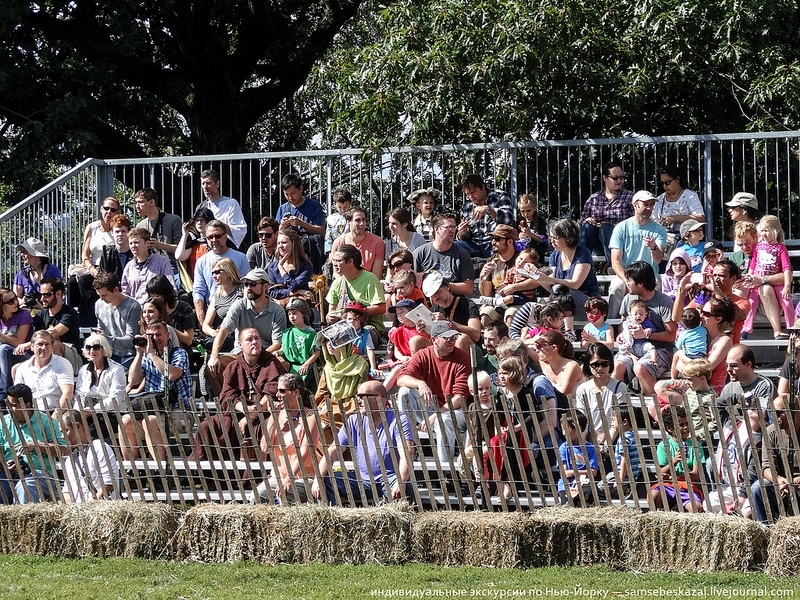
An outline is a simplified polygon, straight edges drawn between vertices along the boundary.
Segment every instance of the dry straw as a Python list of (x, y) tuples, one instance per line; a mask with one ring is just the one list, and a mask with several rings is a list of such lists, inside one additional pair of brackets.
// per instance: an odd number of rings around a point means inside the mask
[(780, 519), (771, 527), (767, 562), (765, 570), (768, 574), (776, 576), (795, 576), (800, 574), (800, 517), (786, 517)]
[(57, 554), (56, 549), (59, 543), (57, 533), (63, 516), (69, 508), (61, 504), (42, 503), (13, 506), (0, 506), (0, 553), (7, 554), (19, 554), (48, 555)]
[(209, 505), (199, 506), (188, 511), (177, 537), (177, 559), (209, 562), (231, 562), (247, 560), (270, 564), (320, 562), (330, 564), (400, 564), (408, 559), (412, 512), (407, 505), (386, 505), (373, 508), (351, 509), (305, 505), (290, 507), (227, 505)]
[(749, 571), (762, 569), (766, 561), (770, 534), (764, 525), (739, 517), (708, 514), (695, 514), (667, 512), (651, 512), (631, 521), (626, 534), (626, 542), (629, 548), (626, 569), (633, 571), (660, 572), (704, 573), (722, 571)]

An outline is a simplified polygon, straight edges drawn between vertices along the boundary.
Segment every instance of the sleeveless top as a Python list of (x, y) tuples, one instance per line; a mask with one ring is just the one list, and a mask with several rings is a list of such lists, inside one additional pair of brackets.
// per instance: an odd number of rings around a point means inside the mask
[(106, 232), (101, 229), (101, 221), (98, 220), (90, 224), (90, 230), (89, 247), (91, 255), (91, 261), (94, 266), (98, 266), (102, 255), (104, 246), (115, 243), (111, 231)]
[(220, 326), (230, 307), (234, 302), (244, 296), (243, 286), (240, 283), (230, 294), (226, 295), (222, 294), (213, 296), (213, 300), (216, 312), (213, 324), (214, 329)]

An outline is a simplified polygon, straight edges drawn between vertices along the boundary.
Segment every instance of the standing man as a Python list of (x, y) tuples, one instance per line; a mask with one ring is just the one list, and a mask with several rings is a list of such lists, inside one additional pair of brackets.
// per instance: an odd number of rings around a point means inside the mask
[(121, 287), (124, 294), (133, 298), (142, 305), (149, 296), (146, 289), (147, 283), (155, 276), (160, 274), (166, 276), (171, 282), (176, 291), (172, 265), (168, 258), (160, 254), (150, 252), (148, 247), (151, 237), (149, 231), (143, 228), (135, 228), (128, 233), (128, 242), (134, 258), (126, 264), (121, 279)]
[(356, 247), (362, 256), (362, 267), (366, 270), (372, 272), (379, 280), (382, 276), (385, 251), (385, 245), (383, 240), (375, 234), (366, 231), (366, 212), (361, 207), (355, 207), (346, 212), (345, 217), (349, 231), (336, 239), (332, 245), (332, 252), (337, 250), (343, 244), (350, 244)]
[(206, 199), (202, 205), (212, 212), (214, 219), (222, 222), (228, 226), (230, 237), (236, 249), (240, 247), (247, 233), (247, 227), (240, 204), (235, 199), (221, 195), (219, 174), (215, 170), (207, 169), (200, 173), (202, 191)]
[[(321, 500), (323, 486), (328, 504), (336, 505), (335, 485), (342, 503), (348, 502), (348, 492), (357, 504), (381, 501), (413, 500), (410, 478), (410, 467), (413, 454), (414, 438), (407, 414), (397, 414), (387, 406), (387, 393), (385, 387), (378, 381), (366, 381), (359, 386), (356, 395), (359, 411), (349, 416), (338, 432), (337, 437), (324, 453), (319, 465), (320, 475), (323, 479), (315, 478), (311, 489), (313, 497)], [(346, 475), (340, 470), (334, 472), (334, 477), (327, 476), (331, 463), (337, 460), (341, 451), (349, 448), (356, 462), (358, 473), (349, 469)]]
[[(652, 267), (654, 274), (659, 273), (659, 264), (663, 258), (667, 234), (665, 228), (657, 222), (652, 220), (651, 216), (656, 199), (649, 191), (638, 191), (633, 198), (634, 216), (621, 222), (614, 228), (609, 245), (611, 253), (611, 266), (615, 274), (609, 288), (609, 309), (608, 318), (613, 319), (618, 318), (622, 299), (626, 292), (626, 281), (625, 268), (637, 261), (644, 261)], [(656, 287), (660, 289), (660, 279), (656, 279)]]
[(431, 222), (434, 236), (433, 241), (420, 246), (413, 251), (414, 263), (414, 272), (423, 273), (433, 270), (439, 271), (451, 284), (452, 293), (470, 297), (474, 292), (474, 272), (469, 252), (462, 247), (454, 244), (456, 229), (456, 219), (453, 214), (441, 213), (434, 216)]
[(270, 262), (274, 259), (277, 246), (277, 235), (279, 228), (278, 221), (272, 217), (264, 217), (259, 222), (257, 226), (258, 237), (259, 241), (251, 245), (246, 252), (246, 256), (251, 269), (260, 268), (266, 270)]
[(47, 414), (35, 408), (31, 389), (27, 385), (19, 384), (9, 387), (6, 402), (8, 414), (4, 415), (0, 424), (0, 447), (14, 482), (8, 480), (5, 469), (0, 470), (0, 504), (12, 504), (15, 499), (18, 504), (37, 503), (45, 499), (54, 501), (58, 499), (59, 486), (54, 473), (54, 462), (67, 452), (66, 444), (55, 420)]
[[(41, 330), (33, 333), (32, 340), (33, 357), (15, 367), (14, 384), (23, 384), (31, 390), (36, 403), (37, 410), (49, 412), (71, 408), (74, 395), (74, 375), (72, 365), (64, 358), (53, 354), (53, 337), (49, 332)], [(9, 388), (8, 395), (12, 395)]]
[(112, 349), (112, 359), (120, 364), (127, 370), (134, 358), (134, 353), (133, 337), (139, 333), (140, 329), (141, 305), (135, 300), (122, 293), (117, 275), (110, 273), (100, 272), (92, 285), (97, 292), (100, 300), (95, 304), (95, 311), (98, 323), (98, 332), (107, 338)]
[(246, 297), (236, 300), (228, 310), (215, 338), (207, 366), (215, 376), (221, 375), (225, 367), (219, 360), (222, 345), (231, 332), (240, 332), (249, 327), (256, 329), (260, 335), (262, 347), (273, 354), (281, 349), (281, 335), (286, 326), (286, 314), (283, 308), (267, 295), (269, 280), (266, 272), (262, 269), (253, 269), (242, 278), (242, 282), (246, 288)]
[(603, 188), (589, 197), (584, 205), (579, 223), (581, 227), (580, 240), (580, 245), (587, 247), (594, 254), (605, 254), (607, 266), (611, 264), (610, 244), (612, 233), (617, 224), (632, 217), (634, 213), (633, 204), (633, 192), (624, 188), (624, 180), (625, 174), (620, 163), (613, 161), (605, 164), (602, 171)]
[(225, 224), (215, 219), (206, 224), (206, 237), (209, 250), (196, 261), (192, 294), (199, 324), (205, 321), (206, 309), (212, 298), (217, 292), (217, 285), (212, 276), (212, 266), (219, 259), (224, 257), (232, 260), (241, 274), (247, 273), (250, 269), (246, 254), (229, 248), (227, 244), (227, 229)]
[(470, 355), (454, 346), (459, 333), (448, 320), (434, 321), (431, 333), (433, 344), (415, 354), (403, 368), (397, 382), (400, 387), (398, 394), (398, 403), (403, 413), (413, 417), (423, 430), (433, 431), (435, 435), (437, 455), (446, 477), (449, 477), (456, 457), (456, 428), (463, 444), (466, 433), (466, 424), (463, 411), (469, 391), (468, 380), (470, 373)]
[(296, 227), (303, 241), (305, 250), (314, 268), (314, 273), (321, 273), (323, 251), (323, 242), (326, 225), (324, 210), (319, 202), (309, 197), (304, 196), (304, 187), (301, 179), (297, 173), (291, 173), (284, 176), (281, 181), (281, 187), (287, 202), (280, 206), (275, 217), (281, 226), (289, 226)]
[(482, 177), (476, 174), (469, 174), (462, 180), (462, 189), (467, 198), (461, 209), (461, 220), (457, 234), (458, 239), (456, 243), (467, 249), (471, 256), (486, 258), (490, 256), (492, 250), (491, 245), (490, 234), (498, 224), (513, 225), (515, 221), (512, 201), (508, 193), (498, 189), (488, 190)]
[(647, 317), (653, 325), (653, 329), (638, 326), (630, 331), (634, 339), (647, 339), (655, 346), (656, 356), (654, 362), (649, 353), (639, 359), (631, 355), (617, 356), (615, 363), (613, 376), (620, 381), (625, 381), (626, 374), (630, 380), (634, 375), (638, 378), (643, 396), (653, 396), (656, 381), (670, 372), (677, 327), (672, 317), (673, 301), (670, 297), (656, 290), (656, 277), (651, 265), (643, 261), (637, 261), (628, 266), (624, 272), (628, 293), (623, 299), (619, 315), (624, 319), (628, 315), (630, 303), (638, 298), (647, 304)]
[(157, 192), (151, 188), (142, 188), (135, 193), (135, 206), (137, 213), (144, 218), (135, 226), (150, 231), (151, 238), (147, 242), (148, 249), (167, 255), (177, 273), (177, 264), (174, 256), (177, 245), (181, 238), (183, 233), (181, 220), (178, 216), (164, 212), (159, 209), (159, 198)]
[(366, 306), (366, 313), (369, 318), (369, 324), (378, 332), (384, 332), (383, 316), (386, 311), (386, 305), (385, 294), (378, 278), (372, 273), (362, 268), (361, 253), (353, 246), (349, 244), (343, 244), (331, 253), (331, 261), (335, 278), (328, 292), (326, 299), (331, 309), (328, 313), (329, 322), (332, 310), (340, 310), (352, 302), (358, 302)]

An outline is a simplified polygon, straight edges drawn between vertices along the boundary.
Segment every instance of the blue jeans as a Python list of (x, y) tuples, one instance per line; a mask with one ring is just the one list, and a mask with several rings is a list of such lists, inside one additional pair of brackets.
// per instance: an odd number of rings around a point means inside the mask
[(491, 248), (486, 248), (477, 244), (471, 240), (456, 240), (455, 244), (467, 250), (471, 257), (485, 258), (489, 258), (492, 254)]
[(584, 223), (581, 227), (580, 236), (580, 244), (589, 248), (593, 255), (605, 254), (606, 259), (609, 270), (611, 263), (611, 259), (609, 245), (613, 231), (614, 225), (607, 223), (603, 223), (599, 228), (588, 223)]
[(19, 504), (38, 503), (47, 500), (55, 501), (59, 499), (59, 491), (60, 487), (56, 479), (45, 471), (36, 470), (20, 479), (10, 479), (0, 476), (0, 504), (10, 504), (15, 503)]
[(8, 387), (13, 383), (11, 379), (11, 370), (14, 365), (22, 362), (28, 358), (28, 356), (22, 355), (13, 355), (14, 347), (8, 344), (2, 343), (0, 346), (0, 404), (4, 405)]
[[(774, 484), (765, 479), (754, 482), (751, 489), (753, 496), (753, 506), (757, 519), (762, 523), (768, 524), (777, 520), (780, 516), (779, 507), (779, 503)], [(791, 498), (788, 497), (782, 500), (784, 514), (789, 515), (793, 512)], [(800, 493), (793, 485), (791, 489), (797, 496), (798, 507), (800, 505)], [(769, 504), (772, 515), (771, 521), (768, 517), (766, 509), (765, 499)]]
[[(348, 487), (356, 504), (370, 504), (376, 501), (375, 495), (382, 500), (392, 501), (392, 488), (397, 481), (397, 474), (387, 472), (387, 482), (377, 481), (371, 482), (367, 480), (358, 481), (354, 471), (348, 471), (346, 480), (342, 471), (336, 471), (332, 480), (330, 476), (325, 477), (324, 481), (327, 499), (330, 505), (337, 505), (333, 485), (334, 480), (339, 494), (340, 499), (343, 504), (348, 503)], [(405, 483), (405, 498), (412, 502), (413, 496), (410, 481)]]

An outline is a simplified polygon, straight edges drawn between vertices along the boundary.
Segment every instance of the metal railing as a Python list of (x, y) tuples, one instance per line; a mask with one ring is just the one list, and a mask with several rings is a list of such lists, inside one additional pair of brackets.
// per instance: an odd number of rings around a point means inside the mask
[(662, 192), (657, 183), (658, 170), (667, 162), (678, 165), (687, 188), (697, 191), (704, 204), (709, 221), (707, 238), (726, 239), (731, 226), (724, 204), (737, 191), (752, 191), (759, 199), (761, 211), (779, 215), (790, 243), (800, 243), (800, 221), (796, 209), (800, 195), (800, 132), (735, 134), (504, 143), (266, 153), (256, 154), (102, 160), (90, 158), (0, 215), (0, 233), (7, 242), (0, 250), (0, 266), (3, 282), (10, 282), (20, 263), (14, 245), (29, 236), (44, 239), (62, 273), (70, 263), (78, 262), (84, 226), (96, 218), (99, 201), (112, 194), (121, 200), (127, 214), (134, 220), (132, 194), (141, 187), (153, 187), (161, 196), (162, 209), (187, 219), (202, 199), (198, 173), (209, 167), (220, 172), (223, 193), (238, 199), (251, 226), (246, 242), (252, 241), (253, 228), (261, 217), (274, 214), (283, 201), (280, 179), (295, 170), (304, 178), (307, 193), (321, 201), (330, 210), (333, 190), (346, 187), (367, 211), (374, 233), (386, 237), (385, 214), (394, 207), (404, 205), (406, 196), (417, 187), (435, 187), (443, 192), (443, 207), (457, 210), (463, 202), (460, 181), (469, 173), (480, 173), (490, 186), (508, 190), (514, 198), (523, 193), (534, 193), (539, 199), (540, 212), (551, 218), (577, 215), (587, 197), (601, 186), (601, 165), (613, 159), (623, 163), (627, 188)]

